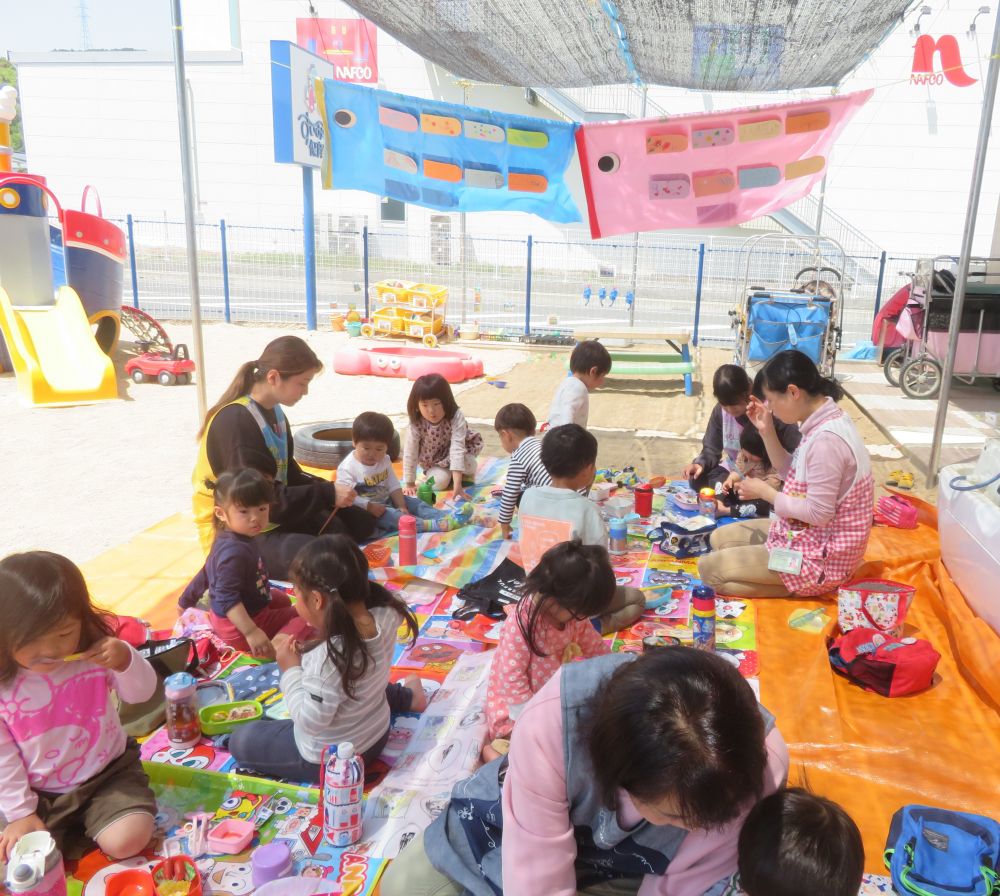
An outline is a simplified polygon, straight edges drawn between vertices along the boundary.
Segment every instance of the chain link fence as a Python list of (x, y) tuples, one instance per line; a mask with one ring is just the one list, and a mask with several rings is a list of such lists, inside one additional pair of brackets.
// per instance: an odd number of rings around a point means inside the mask
[[(528, 332), (570, 332), (574, 326), (644, 326), (692, 331), (700, 342), (728, 345), (733, 339), (730, 313), (742, 301), (748, 287), (792, 288), (803, 268), (828, 264), (814, 255), (814, 240), (807, 237), (756, 251), (748, 265), (745, 238), (657, 233), (592, 241), (582, 228), (559, 240), (461, 235), (452, 216), (433, 216), (430, 232), (346, 227), (328, 218), (318, 220), (316, 229), (317, 307), (319, 326), (329, 326), (329, 317), (354, 307), (364, 315), (368, 309), (366, 288), (384, 279), (444, 285), (449, 289), (447, 319), (450, 324), (477, 323), (483, 331), (515, 336)], [(237, 225), (222, 221), (196, 225), (202, 310), (205, 320), (305, 324), (306, 317), (305, 263), (302, 228)], [(129, 231), (134, 304), (158, 318), (183, 320), (191, 317), (183, 222), (131, 219), (120, 223)], [(915, 270), (915, 256), (885, 253), (847, 256), (838, 285), (833, 274), (820, 275), (838, 287), (844, 303), (844, 344), (868, 340), (876, 308), (904, 282), (901, 276)]]

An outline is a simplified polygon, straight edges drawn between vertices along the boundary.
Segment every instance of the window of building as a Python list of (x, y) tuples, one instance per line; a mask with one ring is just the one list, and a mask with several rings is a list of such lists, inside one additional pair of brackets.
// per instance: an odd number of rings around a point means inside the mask
[(380, 206), (380, 220), (383, 222), (406, 222), (406, 206), (404, 202), (390, 197), (383, 197)]

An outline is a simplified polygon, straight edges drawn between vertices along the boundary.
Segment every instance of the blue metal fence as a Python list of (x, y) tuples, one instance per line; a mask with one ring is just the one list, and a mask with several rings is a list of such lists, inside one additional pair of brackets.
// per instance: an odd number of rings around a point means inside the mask
[[(695, 344), (731, 341), (730, 312), (748, 286), (791, 286), (796, 271), (810, 263), (808, 250), (775, 252), (759, 260), (761, 282), (740, 269), (742, 238), (648, 234), (636, 241), (467, 236), (464, 248), (458, 235), (317, 226), (315, 230), (316, 256), (307, 258), (303, 249), (303, 229), (228, 224), (226, 220), (196, 226), (204, 319), (240, 322), (298, 323), (313, 327), (353, 307), (370, 314), (369, 287), (382, 279), (396, 279), (443, 284), (450, 289), (449, 319), (476, 322), (482, 331), (510, 334), (510, 338), (584, 325), (653, 326), (691, 330)], [(133, 304), (163, 319), (184, 319), (190, 317), (182, 223), (137, 219), (126, 219)], [(891, 294), (903, 280), (892, 279), (914, 268), (916, 258), (882, 252), (880, 257), (849, 257), (843, 288), (845, 343), (866, 340), (886, 289)], [(624, 297), (634, 296), (634, 310)]]

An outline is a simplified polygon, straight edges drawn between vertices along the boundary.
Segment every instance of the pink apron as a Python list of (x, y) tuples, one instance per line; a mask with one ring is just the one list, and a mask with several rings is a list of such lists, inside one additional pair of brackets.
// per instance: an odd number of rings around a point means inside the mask
[(775, 517), (770, 528), (767, 544), (768, 551), (790, 547), (803, 553), (802, 569), (798, 574), (779, 573), (783, 584), (793, 595), (812, 596), (828, 593), (852, 576), (864, 557), (873, 520), (874, 484), (869, 455), (854, 426), (842, 411), (838, 409), (835, 414), (804, 435), (792, 457), (789, 475), (784, 484), (783, 492), (794, 497), (805, 497), (808, 491), (806, 460), (809, 444), (819, 432), (831, 432), (844, 440), (852, 450), (857, 468), (856, 478), (839, 503), (834, 519), (826, 526), (812, 526), (800, 521)]

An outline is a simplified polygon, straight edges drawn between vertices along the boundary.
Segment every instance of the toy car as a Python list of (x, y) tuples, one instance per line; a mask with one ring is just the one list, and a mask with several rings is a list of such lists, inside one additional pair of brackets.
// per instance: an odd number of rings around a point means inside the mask
[[(186, 345), (179, 344), (174, 347), (172, 352), (155, 352), (144, 350), (142, 354), (129, 360), (125, 366), (125, 373), (136, 383), (143, 383), (149, 378), (155, 378), (161, 385), (186, 384), (190, 382), (195, 368), (194, 362), (190, 359)], [(148, 349), (149, 345), (143, 345), (143, 349)]]

